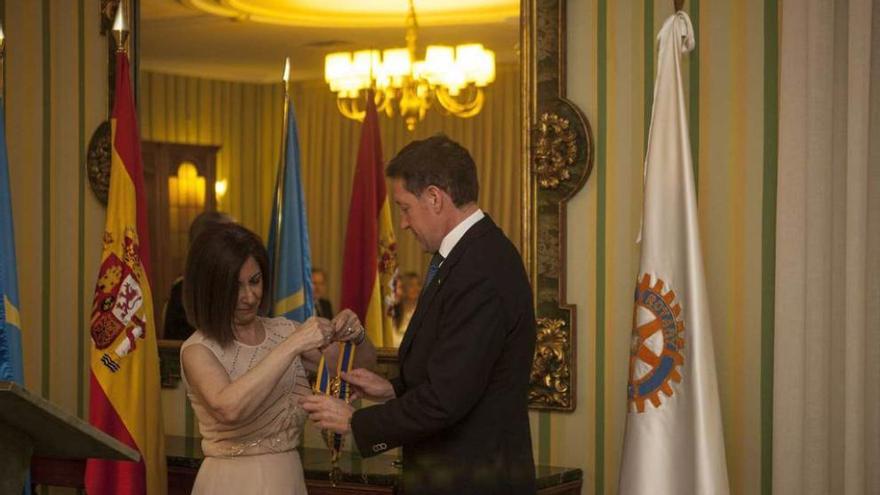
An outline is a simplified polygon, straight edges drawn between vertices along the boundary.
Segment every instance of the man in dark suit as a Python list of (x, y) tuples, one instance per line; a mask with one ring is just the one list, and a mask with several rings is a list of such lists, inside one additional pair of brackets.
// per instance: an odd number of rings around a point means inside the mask
[(477, 207), (478, 187), (475, 164), (466, 149), (442, 135), (408, 144), (390, 163), (385, 174), (392, 179), (393, 197), (401, 212), (400, 227), (411, 231), (426, 251), (433, 254), (423, 292), (399, 350), (400, 376), (390, 382), (362, 368), (344, 375), (358, 395), (382, 403), (356, 411), (346, 403), (326, 396), (312, 396), (302, 402), (317, 426), (342, 433), (351, 431), (361, 454), (368, 457), (402, 445), (404, 490), (410, 494), (534, 494), (534, 468), (527, 410), (527, 393), (536, 335), (531, 289), (519, 253), (499, 228)]

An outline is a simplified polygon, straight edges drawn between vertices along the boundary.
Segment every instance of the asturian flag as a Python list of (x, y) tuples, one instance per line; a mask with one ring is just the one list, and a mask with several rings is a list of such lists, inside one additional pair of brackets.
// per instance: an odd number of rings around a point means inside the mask
[(90, 365), (90, 423), (139, 452), (140, 462), (88, 459), (84, 483), (89, 495), (161, 494), (166, 492), (166, 468), (160, 398), (159, 366), (153, 302), (149, 277), (150, 267), (149, 236), (142, 162), (135, 107), (131, 89), (129, 60), (125, 52), (117, 52), (115, 102), (111, 117), (112, 147), (110, 183), (103, 241), (103, 250), (93, 302), (90, 327), (92, 342)]
[[(314, 309), (311, 281), (311, 260), (305, 202), (300, 174), (300, 149), (293, 105), (285, 87), (284, 100), (284, 115), (281, 159), (276, 181), (276, 190), (268, 239), (270, 265), (273, 271), (273, 296), (272, 313), (277, 316), (283, 316), (301, 323), (313, 315)], [(285, 79), (289, 73), (289, 58), (285, 66)]]
[(23, 386), (23, 375), (20, 316), (16, 258), (15, 251), (12, 206), (5, 135), (5, 121), (4, 102), (0, 96), (0, 381), (12, 381)]
[(678, 12), (666, 20), (658, 36), (659, 52), (652, 118), (645, 163), (645, 179), (640, 271), (636, 285), (628, 389), (628, 409), (619, 485), (621, 494), (724, 495), (729, 493), (707, 293), (700, 244), (697, 209), (681, 70), (681, 54), (691, 51), (695, 45), (691, 21), (685, 12)]
[[(22, 354), (22, 341), (15, 247), (11, 195), (5, 132), (5, 109), (3, 99), (0, 95), (0, 381), (11, 381), (23, 386), (24, 382)], [(26, 495), (31, 493), (29, 479), (23, 491)]]

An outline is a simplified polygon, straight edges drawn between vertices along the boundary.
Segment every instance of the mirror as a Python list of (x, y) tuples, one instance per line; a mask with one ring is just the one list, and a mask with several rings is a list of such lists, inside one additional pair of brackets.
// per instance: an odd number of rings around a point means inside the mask
[[(138, 68), (137, 94), (142, 138), (146, 142), (217, 146), (214, 169), (195, 176), (205, 178), (205, 195), (213, 192), (217, 207), (265, 237), (267, 231), (281, 131), (281, 86), (279, 81), (284, 55), (292, 56), (291, 99), (296, 109), (314, 265), (325, 271), (330, 303), (338, 303), (342, 249), (360, 124), (343, 116), (323, 76), (322, 59), (328, 53), (404, 46), (406, 7), (404, 0), (370, 2), (386, 12), (374, 19), (357, 12), (358, 4), (345, 1), (300, 2), (310, 8), (338, 8), (337, 15), (312, 15), (291, 7), (266, 22), (266, 10), (231, 13), (231, 6), (279, 5), (278, 1), (134, 0), (133, 66)], [(589, 178), (593, 158), (590, 126), (581, 112), (565, 98), (565, 3), (561, 0), (485, 1), (422, 0), (414, 4), (419, 21), (417, 45), (419, 54), (431, 43), (451, 45), (477, 41), (496, 52), (496, 79), (486, 90), (483, 111), (465, 120), (432, 109), (410, 132), (401, 118), (380, 117), (383, 155), (387, 162), (405, 143), (443, 131), (470, 149), (479, 168), (482, 206), (519, 246), (533, 283), (539, 327), (530, 398), (533, 408), (569, 411), (575, 409), (575, 309), (565, 301), (565, 204)], [(408, 233), (396, 232), (401, 273), (413, 272), (420, 279), (427, 261)], [(158, 308), (166, 302), (170, 274), (154, 291)], [(162, 341), (159, 346), (175, 357), (176, 342)], [(102, 14), (113, 13), (116, 0), (103, 0)], [(168, 274), (181, 272), (173, 261), (164, 260)], [(226, 186), (213, 190), (207, 176)], [(179, 175), (180, 163), (171, 163), (168, 168)], [(392, 347), (385, 348), (384, 356), (397, 355)], [(180, 364), (170, 363), (172, 374)]]
[[(325, 299), (334, 310), (339, 310), (344, 242), (361, 124), (343, 115), (333, 92), (325, 80), (325, 57), (332, 53), (372, 49), (381, 51), (406, 46), (408, 7), (407, 0), (371, 2), (369, 10), (347, 1), (311, 2), (215, 2), (164, 0), (140, 0), (138, 103), (142, 139), (147, 149), (166, 143), (216, 146), (216, 168), (205, 171), (226, 187), (214, 194), (217, 207), (266, 239), (281, 141), (282, 86), (280, 82), (285, 55), (291, 57), (290, 93), (299, 131), (302, 170), (313, 265), (321, 270)], [(495, 53), (495, 80), (485, 87), (482, 111), (469, 119), (450, 115), (436, 97), (424, 118), (410, 130), (402, 117), (380, 115), (380, 132), (385, 162), (408, 142), (442, 132), (469, 148), (480, 170), (480, 204), (518, 245), (521, 239), (521, 191), (520, 72), (518, 60), (519, 0), (473, 2), (415, 1), (417, 59), (424, 57), (428, 46), (480, 43)], [(405, 316), (413, 306), (428, 262), (410, 233), (396, 230), (399, 269), (408, 290), (398, 291), (404, 307), (397, 328), (405, 328)], [(174, 279), (180, 276), (186, 243), (178, 242), (163, 256), (154, 255), (164, 272), (157, 279), (157, 307), (163, 307)], [(160, 223), (153, 238), (169, 238), (184, 233), (189, 216)], [(403, 334), (400, 329), (376, 344), (380, 348), (395, 348)], [(166, 216), (179, 209), (175, 203), (155, 210)], [(213, 186), (203, 181), (199, 194), (215, 192)], [(476, 17), (480, 19), (468, 25), (449, 20)], [(173, 173), (182, 162), (162, 164)], [(195, 207), (208, 208), (209, 201), (202, 199)]]

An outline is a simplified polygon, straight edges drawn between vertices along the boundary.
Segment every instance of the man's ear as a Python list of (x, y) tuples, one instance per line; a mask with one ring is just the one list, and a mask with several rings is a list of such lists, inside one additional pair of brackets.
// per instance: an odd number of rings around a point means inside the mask
[(424, 190), (425, 197), (429, 207), (434, 211), (438, 211), (442, 208), (444, 200), (444, 193), (441, 189), (434, 185), (430, 185)]

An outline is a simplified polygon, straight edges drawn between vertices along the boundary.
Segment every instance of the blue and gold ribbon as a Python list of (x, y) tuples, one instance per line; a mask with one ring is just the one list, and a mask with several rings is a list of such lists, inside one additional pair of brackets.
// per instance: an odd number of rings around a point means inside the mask
[[(331, 377), (326, 361), (326, 357), (322, 353), (317, 372), (317, 377), (314, 388), (317, 393), (337, 398), (349, 403), (351, 396), (351, 390), (348, 383), (341, 378), (341, 373), (352, 371), (356, 347), (350, 342), (339, 343), (340, 350), (337, 361), (336, 375)], [(333, 464), (337, 462), (341, 451), (343, 436), (328, 430), (323, 430), (322, 435), (331, 453)]]

